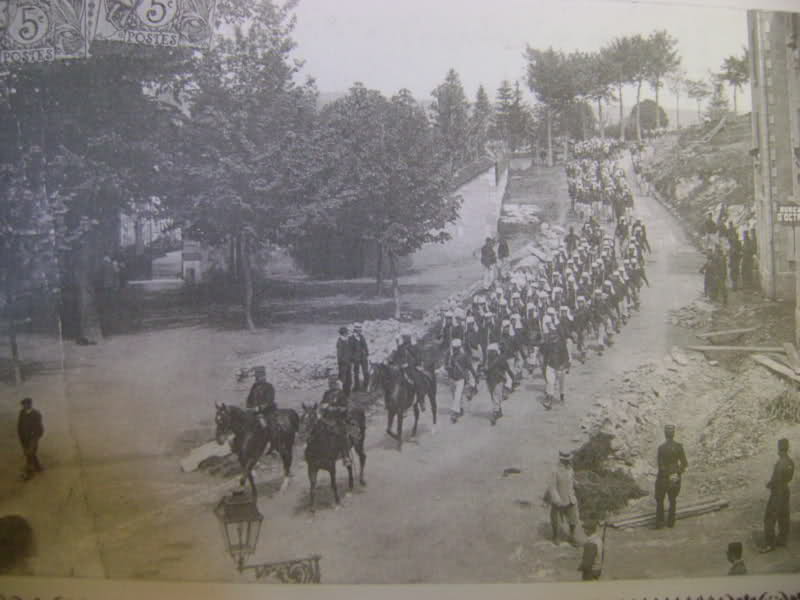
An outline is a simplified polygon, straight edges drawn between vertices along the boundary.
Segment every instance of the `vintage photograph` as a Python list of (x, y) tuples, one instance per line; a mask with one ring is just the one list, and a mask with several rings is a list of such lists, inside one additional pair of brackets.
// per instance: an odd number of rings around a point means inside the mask
[(0, 0), (0, 447), (0, 573), (9, 576), (208, 583), (440, 584), (588, 582), (792, 574), (800, 571), (800, 509), (794, 472), (800, 441), (800, 253), (800, 13), (736, 6), (593, 0), (406, 0)]

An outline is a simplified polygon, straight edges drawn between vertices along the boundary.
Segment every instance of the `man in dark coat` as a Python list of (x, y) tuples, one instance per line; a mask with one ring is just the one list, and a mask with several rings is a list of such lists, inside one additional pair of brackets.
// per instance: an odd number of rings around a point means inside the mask
[(741, 270), (742, 250), (742, 245), (737, 235), (735, 233), (729, 237), (729, 268), (732, 290), (738, 290)]
[[(354, 325), (351, 339), (353, 354), (353, 376), (354, 390), (367, 390), (369, 383), (369, 351), (368, 344), (362, 330), (362, 325), (358, 323)], [(361, 382), (363, 379), (363, 386)]]
[(510, 251), (507, 240), (502, 237), (498, 243), (497, 254), (501, 268), (506, 269), (508, 261), (510, 255)]
[(350, 441), (348, 437), (347, 420), (349, 406), (347, 396), (339, 386), (339, 379), (335, 376), (329, 376), (329, 389), (325, 391), (319, 406), (320, 416), (324, 423), (335, 431), (339, 444), (339, 454), (346, 466), (351, 465), (350, 454)]
[(483, 288), (487, 289), (491, 286), (495, 278), (495, 268), (497, 260), (494, 248), (494, 243), (491, 237), (487, 237), (484, 245), (481, 249), (481, 263), (484, 268)]
[(661, 529), (664, 524), (664, 499), (666, 495), (669, 500), (669, 506), (667, 520), (667, 527), (674, 527), (677, 497), (680, 491), (682, 475), (688, 465), (684, 450), (681, 444), (674, 441), (675, 425), (665, 425), (664, 430), (666, 441), (658, 448), (657, 455), (658, 469), (655, 486), (656, 510), (656, 529)]
[(22, 408), (19, 413), (17, 429), (18, 437), (26, 459), (26, 465), (22, 477), (24, 480), (28, 480), (36, 473), (42, 471), (42, 467), (38, 459), (37, 455), (39, 440), (43, 436), (44, 431), (41, 413), (33, 408), (31, 398), (24, 398), (21, 403)]
[(353, 345), (349, 337), (348, 327), (341, 327), (339, 330), (339, 336), (336, 343), (338, 372), (338, 377), (343, 387), (343, 391), (346, 396), (350, 394), (352, 387)]
[[(765, 546), (760, 551), (769, 552), (776, 547), (785, 546), (788, 540), (790, 525), (790, 491), (789, 484), (793, 477), (794, 463), (788, 455), (789, 447), (789, 440), (784, 438), (778, 441), (778, 453), (779, 457), (774, 467), (772, 477), (766, 485), (770, 492), (764, 519)], [(776, 523), (778, 532), (776, 537), (775, 533)]]
[(753, 273), (755, 262), (755, 257), (757, 251), (755, 241), (750, 235), (748, 231), (744, 231), (743, 235), (742, 248), (741, 273), (743, 287), (747, 289), (752, 288), (753, 282)]
[(496, 421), (502, 416), (502, 410), (501, 405), (503, 398), (503, 388), (507, 377), (513, 379), (513, 373), (508, 363), (506, 355), (500, 351), (500, 347), (496, 342), (488, 345), (487, 356), (486, 381), (493, 407), (493, 413), (490, 419), (491, 424), (495, 425)]

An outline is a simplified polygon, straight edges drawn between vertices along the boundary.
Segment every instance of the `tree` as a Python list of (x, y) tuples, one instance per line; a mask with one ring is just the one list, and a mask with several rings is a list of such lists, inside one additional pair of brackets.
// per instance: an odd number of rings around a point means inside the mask
[[(408, 90), (402, 90), (389, 101), (378, 92), (356, 84), (348, 95), (326, 106), (320, 114), (320, 122), (315, 139), (316, 154), (319, 158), (321, 172), (333, 174), (342, 201), (308, 217), (316, 224), (326, 226), (344, 234), (370, 240), (377, 245), (379, 257), (387, 256), (397, 317), (400, 305), (397, 258), (408, 255), (428, 243), (446, 241), (450, 236), (442, 229), (458, 217), (460, 199), (450, 194), (451, 168), (447, 149), (439, 145), (440, 138), (432, 129), (423, 109), (416, 103)], [(383, 269), (379, 267), (377, 277), (380, 289)]]
[(190, 223), (199, 224), (194, 231), (210, 244), (232, 243), (240, 260), (244, 322), (251, 331), (255, 327), (252, 316), (254, 289), (252, 257), (259, 248), (286, 235), (298, 210), (314, 197), (306, 192), (313, 179), (297, 169), (304, 164), (305, 142), (310, 136), (315, 114), (316, 92), (312, 82), (301, 85), (294, 83), (300, 67), (290, 56), (295, 45), (290, 36), (294, 22), (291, 12), (292, 5), (279, 7), (265, 1), (254, 8), (254, 17), (246, 30), (235, 26), (233, 36), (220, 38), (212, 49), (197, 59), (192, 86), (185, 91), (192, 118), (181, 131), (182, 153), (185, 182), (182, 196), (176, 199), (173, 209)]
[(553, 165), (552, 139), (553, 135), (553, 122), (556, 114), (568, 107), (574, 100), (577, 94), (574, 75), (569, 59), (563, 52), (556, 51), (551, 48), (544, 50), (535, 49), (528, 46), (526, 50), (528, 85), (539, 101), (546, 106), (545, 117), (546, 132), (548, 149), (547, 153), (549, 166)]
[(508, 80), (503, 80), (496, 93), (494, 116), (492, 127), (492, 135), (494, 139), (501, 140), (510, 146), (510, 124), (512, 107), (514, 100), (514, 91)]
[(508, 144), (511, 152), (514, 152), (522, 146), (528, 138), (528, 134), (532, 117), (529, 108), (523, 98), (519, 81), (516, 81), (514, 86), (511, 103), (508, 114)]
[(641, 102), (641, 106), (635, 107), (631, 110), (631, 119), (633, 119), (636, 113), (639, 112), (641, 121), (641, 127), (642, 131), (651, 131), (654, 129), (667, 126), (669, 122), (665, 111), (651, 99), (646, 99)]
[(737, 114), (737, 93), (745, 83), (749, 82), (749, 51), (745, 48), (741, 57), (737, 57), (732, 55), (725, 58), (722, 65), (722, 72), (719, 74), (720, 78), (731, 86), (733, 93), (733, 98), (734, 114)]
[(638, 141), (642, 141), (641, 114), (640, 110), (641, 104), (641, 92), (643, 83), (648, 80), (651, 74), (651, 67), (652, 45), (649, 39), (638, 34), (629, 38), (630, 41), (628, 63), (630, 70), (631, 81), (636, 84), (636, 109), (635, 113), (636, 137)]
[(711, 95), (711, 89), (708, 83), (701, 79), (693, 80), (687, 78), (686, 83), (687, 95), (696, 101), (697, 107), (698, 122), (700, 122), (701, 116), (701, 103), (703, 100)]
[[(664, 30), (656, 30), (646, 40), (648, 48), (648, 82), (655, 93), (655, 103), (659, 106), (659, 92), (664, 83), (666, 77), (680, 66), (681, 59), (676, 49), (677, 41)], [(656, 128), (660, 128), (660, 111), (656, 111)]]
[(613, 88), (614, 80), (614, 69), (607, 52), (597, 52), (585, 56), (583, 66), (580, 72), (584, 82), (583, 87), (584, 91), (583, 95), (585, 99), (596, 103), (597, 109), (597, 121), (599, 125), (601, 138), (605, 138), (605, 122), (603, 114), (603, 105), (614, 98)]
[(451, 158), (453, 171), (466, 163), (469, 113), (469, 106), (459, 77), (455, 69), (449, 69), (444, 82), (435, 88), (431, 94), (434, 99), (431, 108), (434, 119), (435, 128), (441, 144), (447, 149)]
[(679, 66), (667, 75), (667, 85), (671, 92), (675, 95), (676, 101), (676, 127), (680, 130), (680, 97), (682, 92), (686, 91), (687, 82), (685, 69)]
[(485, 145), (489, 138), (489, 131), (491, 126), (493, 114), (493, 110), (484, 87), (480, 85), (476, 94), (476, 98), (471, 111), (469, 123), (469, 145), (470, 151), (469, 160), (474, 160), (483, 155), (485, 151)]
[(633, 56), (636, 51), (632, 38), (626, 37), (617, 37), (608, 46), (604, 47), (601, 51), (610, 66), (614, 83), (617, 89), (619, 104), (620, 140), (624, 140), (625, 131), (624, 124), (624, 114), (623, 89), (625, 85), (634, 81), (637, 74), (635, 61), (633, 60)]
[(730, 107), (726, 93), (723, 85), (725, 82), (720, 74), (712, 74), (712, 78), (711, 83), (712, 87), (712, 91), (707, 112), (707, 116), (712, 120), (719, 120), (730, 111)]

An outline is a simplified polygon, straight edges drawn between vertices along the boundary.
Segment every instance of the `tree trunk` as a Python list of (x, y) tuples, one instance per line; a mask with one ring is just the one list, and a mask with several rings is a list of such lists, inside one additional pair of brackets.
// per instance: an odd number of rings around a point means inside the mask
[(579, 122), (581, 130), (581, 139), (586, 141), (587, 136), (584, 111), (582, 110), (582, 106), (578, 103), (579, 118)]
[(247, 329), (252, 331), (256, 330), (254, 324), (252, 317), (253, 287), (250, 252), (247, 234), (241, 234), (239, 240), (239, 255), (242, 273), (243, 291), (243, 303), (245, 322)]
[(91, 344), (98, 343), (102, 338), (102, 333), (95, 295), (92, 283), (91, 264), (92, 243), (93, 233), (88, 233), (83, 238), (76, 252), (74, 274), (77, 291), (77, 297), (79, 330), (78, 337)]
[(738, 114), (737, 105), (737, 88), (734, 84), (733, 89), (733, 97), (734, 111), (734, 115)]
[(623, 85), (621, 82), (618, 84), (619, 100), (619, 114), (620, 140), (623, 141), (625, 140), (624, 113), (623, 98), (622, 94), (623, 90)]
[(676, 93), (676, 128), (680, 130), (680, 107), (679, 109), (680, 92)]
[(640, 96), (641, 92), (642, 80), (639, 80), (637, 85), (636, 106), (636, 129), (637, 141), (642, 142), (641, 128), (640, 107)]
[(398, 278), (396, 257), (393, 251), (389, 248), (388, 255), (390, 266), (390, 272), (392, 280), (392, 296), (394, 300), (394, 318), (398, 320), (400, 319), (400, 299)]
[(601, 139), (605, 139), (605, 129), (603, 120), (602, 103), (602, 99), (597, 99), (598, 111), (598, 119)]
[(554, 167), (553, 155), (552, 140), (552, 118), (551, 109), (548, 107), (546, 110), (547, 144), (547, 153), (548, 167)]
[(656, 114), (656, 129), (660, 129), (660, 121), (659, 98), (659, 83), (657, 80), (655, 88), (655, 92)]
[(15, 386), (19, 386), (23, 380), (20, 363), (16, 329), (16, 317), (13, 312), (9, 321), (9, 341), (11, 354), (12, 366), (14, 373)]
[(568, 142), (568, 138), (564, 136), (563, 147), (563, 159), (565, 162), (569, 160), (568, 149), (569, 149)]
[(381, 296), (383, 288), (383, 247), (380, 242), (376, 242), (377, 251), (376, 266), (376, 294)]
[(697, 105), (697, 121), (699, 125), (702, 122), (701, 113), (701, 103), (700, 99), (696, 99)]

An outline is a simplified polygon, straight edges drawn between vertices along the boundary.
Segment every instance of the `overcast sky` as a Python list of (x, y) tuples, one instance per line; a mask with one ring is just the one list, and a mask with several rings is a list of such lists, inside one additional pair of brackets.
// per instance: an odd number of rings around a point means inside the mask
[[(690, 0), (665, 4), (658, 0), (633, 3), (627, 0), (481, 0), (300, 0), (295, 38), (298, 43), (297, 56), (306, 60), (305, 73), (315, 77), (321, 92), (344, 92), (357, 80), (388, 95), (406, 86), (419, 99), (426, 99), (451, 67), (456, 69), (471, 100), (479, 84), (484, 84), (492, 100), (501, 79), (525, 81), (523, 52), (527, 44), (541, 49), (550, 46), (567, 51), (595, 51), (617, 36), (638, 33), (647, 34), (656, 29), (665, 29), (678, 40), (678, 49), (690, 78), (706, 76), (709, 69), (718, 70), (725, 56), (741, 53), (747, 42), (746, 15), (739, 0)], [(749, 92), (740, 99), (740, 109), (749, 109)], [(728, 8), (699, 6), (698, 3), (708, 3), (727, 4)], [(626, 106), (631, 106), (633, 91), (626, 95)], [(674, 99), (666, 97), (667, 109), (674, 105)]]

